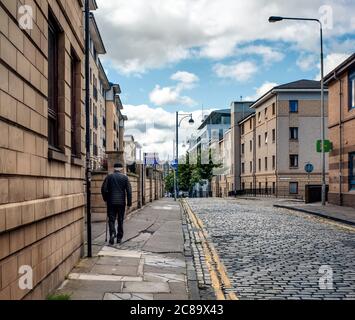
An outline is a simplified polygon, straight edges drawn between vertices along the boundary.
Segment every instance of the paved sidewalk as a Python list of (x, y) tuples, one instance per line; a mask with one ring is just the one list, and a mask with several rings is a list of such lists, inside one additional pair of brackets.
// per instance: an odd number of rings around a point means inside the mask
[(125, 235), (121, 245), (105, 246), (105, 224), (101, 224), (101, 234), (94, 241), (94, 257), (90, 259), (84, 259), (72, 270), (67, 279), (57, 290), (55, 294), (69, 294), (71, 300), (185, 300), (189, 298), (187, 286), (187, 268), (184, 255), (184, 240), (182, 228), (182, 217), (179, 205), (170, 199), (163, 199), (150, 204), (137, 213), (133, 214), (125, 223)]
[(282, 203), (274, 204), (274, 207), (283, 208), (311, 214), (336, 221), (344, 223), (351, 225), (355, 225), (355, 208), (344, 207), (328, 204), (324, 207), (319, 203), (310, 204), (298, 203), (295, 202), (291, 203), (284, 202)]

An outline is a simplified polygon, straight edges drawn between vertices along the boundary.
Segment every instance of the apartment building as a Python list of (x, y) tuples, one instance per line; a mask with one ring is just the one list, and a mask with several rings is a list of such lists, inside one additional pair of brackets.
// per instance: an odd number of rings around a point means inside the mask
[(123, 106), (120, 98), (121, 90), (120, 85), (110, 83), (110, 89), (106, 93), (106, 151), (109, 152), (116, 151), (120, 151), (124, 152), (124, 122), (128, 120), (127, 117), (122, 114)]
[[(29, 7), (21, 8), (24, 1), (16, 0), (0, 0), (0, 280), (0, 299), (36, 299), (45, 298), (50, 291), (62, 281), (79, 259), (83, 252), (84, 207), (85, 203), (84, 182), (85, 121), (84, 108), (84, 46), (83, 23), (83, 2), (58, 0), (26, 1)], [(21, 290), (19, 284), (21, 266), (29, 266), (33, 272), (33, 289)]]
[(216, 139), (211, 142), (210, 148), (212, 152), (212, 157), (213, 163), (217, 166), (213, 171), (213, 177), (211, 183), (212, 196), (227, 197), (233, 190), (232, 160), (233, 156), (231, 151), (232, 149), (232, 133), (231, 128), (224, 133), (223, 139), (219, 140)]
[(329, 202), (334, 204), (355, 207), (355, 112), (355, 54), (352, 54), (350, 57), (331, 72), (325, 78), (325, 82), (329, 88), (329, 137), (333, 145), (333, 150), (329, 155), (329, 191), (328, 198)]
[[(249, 116), (239, 122), (241, 137), (241, 180), (242, 188), (271, 192), (277, 196), (291, 196), (304, 198), (305, 185), (321, 185), (321, 154), (316, 152), (316, 141), (320, 139), (321, 133), (321, 119), (320, 82), (307, 80), (301, 80), (278, 86), (272, 89), (252, 104), (251, 108), (255, 110), (255, 115)], [(309, 174), (305, 172), (305, 165), (309, 163), (313, 165), (314, 171)], [(327, 107), (327, 92), (325, 96)]]
[[(109, 82), (106, 75), (99, 58), (99, 55), (105, 54), (106, 50), (93, 14), (91, 11), (90, 16), (90, 92), (90, 123), (91, 149), (91, 165), (93, 170), (101, 168), (105, 157), (106, 147), (105, 149), (106, 130), (104, 121), (106, 116), (105, 92), (110, 89)], [(98, 9), (96, 5), (94, 9)]]

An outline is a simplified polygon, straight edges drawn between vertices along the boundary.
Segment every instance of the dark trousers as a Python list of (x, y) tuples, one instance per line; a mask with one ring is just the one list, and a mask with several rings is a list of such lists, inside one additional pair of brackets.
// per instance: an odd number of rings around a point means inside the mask
[[(110, 236), (117, 236), (118, 240), (123, 238), (123, 225), (125, 213), (125, 206), (119, 205), (108, 205), (107, 209), (108, 211), (109, 228)], [(117, 218), (118, 224), (117, 228), (117, 232), (116, 234), (115, 226), (115, 222)]]

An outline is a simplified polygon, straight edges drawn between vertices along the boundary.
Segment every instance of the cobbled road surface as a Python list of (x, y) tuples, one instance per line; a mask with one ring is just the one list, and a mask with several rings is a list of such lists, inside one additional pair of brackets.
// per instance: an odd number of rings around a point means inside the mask
[(240, 299), (342, 299), (355, 300), (355, 232), (327, 222), (321, 219), (285, 209), (273, 208), (272, 201), (264, 200), (228, 200), (211, 198), (209, 199), (188, 199), (191, 209), (201, 218), (222, 261), (226, 268), (233, 285), (233, 290)]

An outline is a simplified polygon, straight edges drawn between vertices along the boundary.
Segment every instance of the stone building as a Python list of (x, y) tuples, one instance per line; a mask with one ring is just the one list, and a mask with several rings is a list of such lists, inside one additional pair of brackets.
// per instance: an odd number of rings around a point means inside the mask
[(354, 54), (336, 68), (325, 77), (325, 81), (329, 88), (329, 138), (333, 145), (333, 150), (329, 156), (329, 192), (328, 196), (329, 202), (334, 204), (355, 207), (355, 112), (355, 54)]
[[(255, 110), (255, 115), (249, 116), (239, 122), (241, 137), (241, 180), (242, 188), (249, 189), (255, 189), (259, 192), (273, 193), (277, 196), (290, 196), (304, 198), (305, 185), (321, 185), (321, 153), (316, 152), (316, 143), (321, 137), (321, 120), (320, 81), (301, 80), (278, 86), (272, 89), (252, 104), (251, 108)], [(311, 174), (307, 174), (304, 168), (307, 163), (313, 164), (314, 170)], [(327, 90), (325, 97), (327, 117)], [(328, 156), (325, 163), (328, 167)]]
[[(25, 299), (45, 298), (56, 285), (60, 283), (79, 259), (83, 252), (84, 207), (85, 202), (84, 185), (85, 120), (84, 109), (84, 46), (83, 23), (83, 1), (46, 0), (38, 1), (25, 1), (28, 5), (27, 10), (19, 10), (24, 1), (14, 0), (0, 0), (0, 280), (0, 299)], [(19, 286), (20, 270), (21, 266), (29, 266), (33, 271), (33, 290), (22, 290)], [(25, 14), (29, 18), (26, 24), (19, 25)]]
[[(106, 50), (97, 25), (93, 13), (90, 13), (90, 90), (90, 119), (91, 153), (91, 165), (94, 170), (100, 168), (105, 157), (106, 148), (105, 147), (106, 132), (105, 123), (105, 112), (106, 114), (105, 97), (106, 91), (110, 89), (109, 82), (106, 75), (99, 58), (99, 55), (105, 54)], [(95, 5), (95, 10), (98, 8)]]

